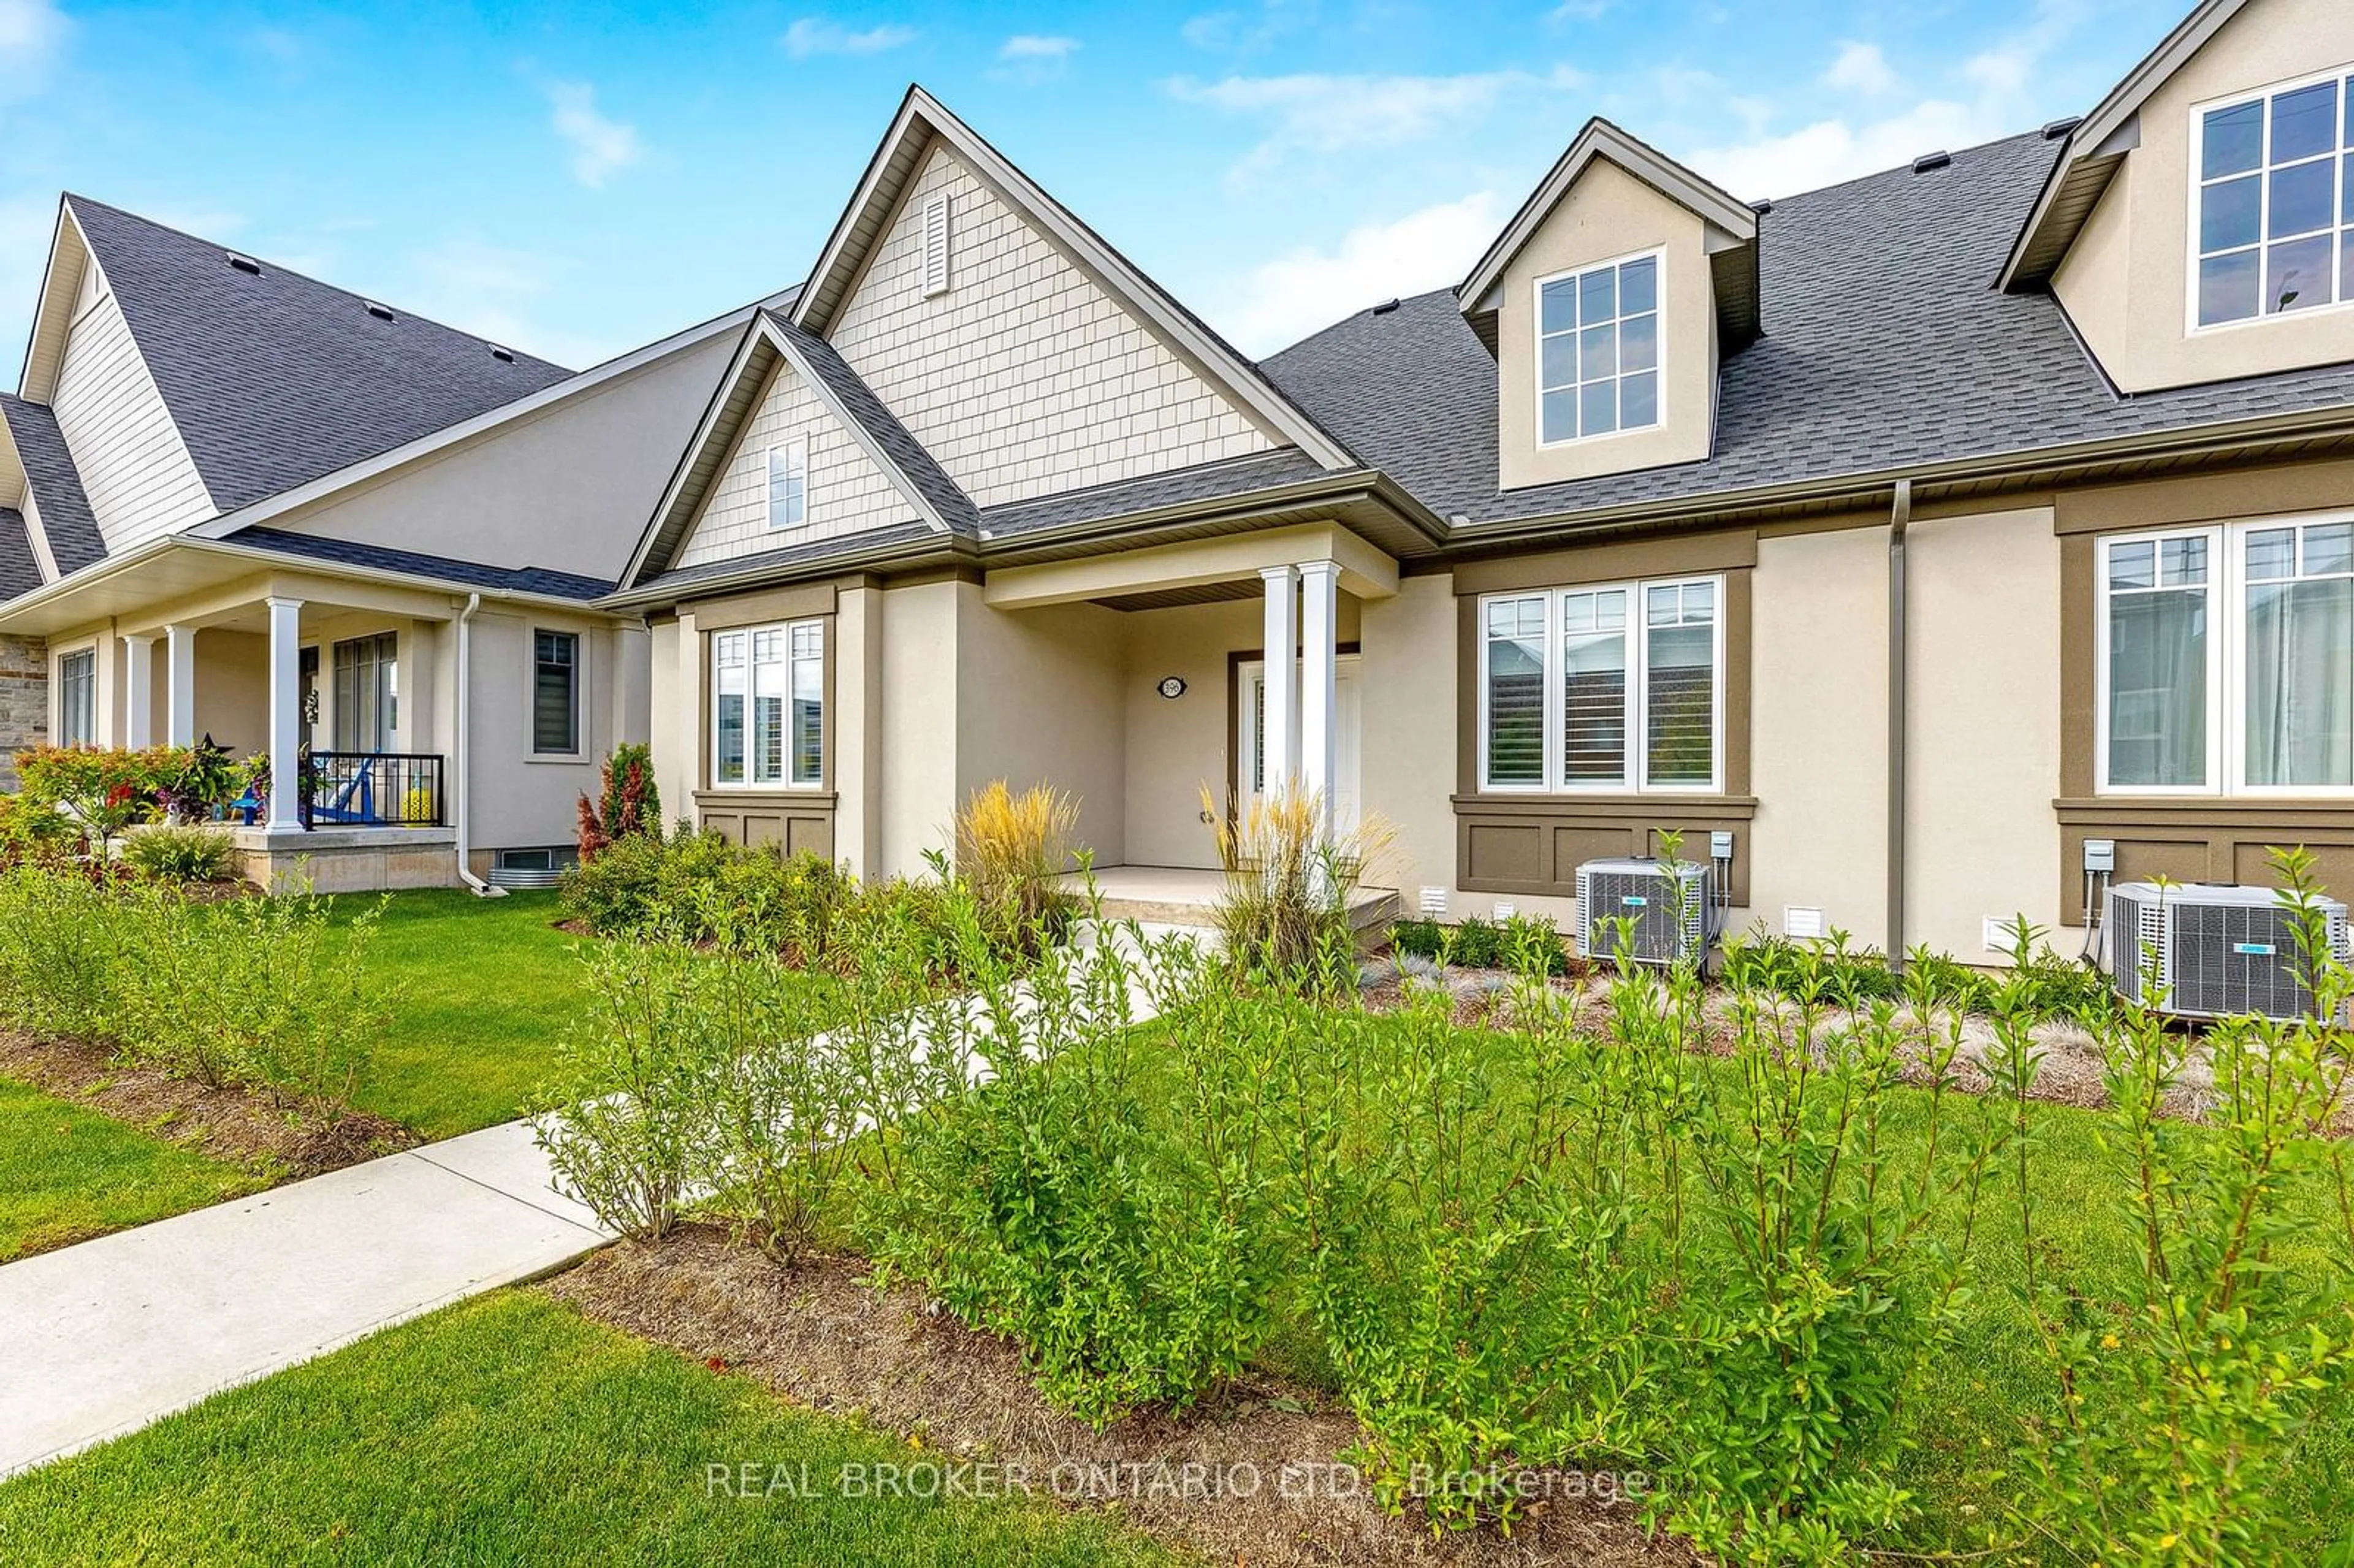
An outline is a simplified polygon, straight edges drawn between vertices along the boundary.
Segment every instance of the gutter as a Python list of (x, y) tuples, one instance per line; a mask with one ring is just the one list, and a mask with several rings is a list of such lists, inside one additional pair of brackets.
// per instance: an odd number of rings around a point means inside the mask
[(1905, 960), (1904, 919), (1906, 901), (1905, 866), (1908, 733), (1907, 535), (1913, 507), (1912, 480), (1896, 480), (1891, 509), (1888, 567), (1888, 668), (1886, 800), (1886, 956), (1893, 970), (1902, 973)]
[(504, 897), (504, 890), (492, 886), (470, 871), (468, 820), (471, 768), (470, 699), (471, 620), (482, 606), (482, 594), (474, 591), (457, 619), (455, 746), (453, 749), (454, 842), (457, 870), (463, 883), (480, 897)]

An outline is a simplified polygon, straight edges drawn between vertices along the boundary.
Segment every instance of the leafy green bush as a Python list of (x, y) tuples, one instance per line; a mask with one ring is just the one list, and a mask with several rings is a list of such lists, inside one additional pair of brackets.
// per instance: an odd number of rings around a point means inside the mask
[(0, 1019), (21, 1030), (100, 1041), (130, 1059), (211, 1085), (253, 1085), (307, 1108), (324, 1109), (347, 1099), (387, 1018), (365, 966), (376, 918), (367, 913), (340, 930), (330, 923), (327, 901), (301, 894), (200, 906), (166, 884), (100, 885), (77, 873), (26, 865), (0, 876)]
[(762, 942), (806, 965), (822, 961), (830, 948), (832, 925), (854, 887), (844, 872), (814, 854), (785, 855), (773, 846), (738, 846), (708, 831), (684, 833), (665, 841), (644, 833), (616, 839), (592, 858), (566, 870), (561, 898), (568, 916), (599, 936), (642, 938), (659, 934), (693, 943), (711, 941), (723, 922), (746, 940)]
[(1391, 942), (1396, 953), (1444, 960), (1464, 968), (1521, 967), (1533, 955), (1547, 973), (1557, 977), (1576, 972), (1577, 967), (1554, 923), (1549, 917), (1516, 915), (1497, 925), (1474, 916), (1453, 928), (1428, 917), (1399, 922), (1391, 928)]
[(193, 824), (160, 824), (133, 832), (124, 841), (122, 858), (134, 870), (152, 880), (186, 884), (214, 883), (232, 879), (236, 868), (232, 836), (225, 830), (209, 825)]

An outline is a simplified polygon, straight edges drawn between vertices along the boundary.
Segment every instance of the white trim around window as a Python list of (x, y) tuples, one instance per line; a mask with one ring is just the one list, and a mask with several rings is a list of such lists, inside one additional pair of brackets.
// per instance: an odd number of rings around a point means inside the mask
[[(1495, 593), (1477, 601), (1479, 789), (1497, 794), (1720, 793), (1724, 775), (1725, 581), (1720, 574)], [(1705, 678), (1705, 736), (1694, 731), (1701, 679)]]
[(2100, 795), (2354, 799), (2354, 513), (2335, 511), (2102, 536), (2095, 555), (2095, 789)]
[[(2354, 61), (2301, 77), (2194, 103), (2188, 110), (2184, 318), (2186, 333), (2203, 335), (2354, 306)], [(2299, 297), (2288, 309), (2277, 305), (2278, 295), (2294, 287)], [(2274, 133), (2285, 127), (2296, 144), (2283, 145)], [(2211, 285), (2215, 294), (2211, 310), (2201, 308)], [(2326, 95), (2328, 126), (2319, 123)], [(2310, 104), (2282, 101), (2309, 97)]]
[(769, 445), (764, 453), (763, 469), (767, 492), (767, 526), (772, 531), (788, 531), (806, 527), (810, 521), (809, 471), (809, 449), (806, 436), (797, 436)]
[(827, 737), (825, 733), (824, 622), (819, 619), (732, 629), (710, 634), (709, 785), (715, 789), (820, 789), (824, 786)]
[[(1532, 429), (1538, 448), (1545, 450), (1662, 428), (1666, 414), (1665, 249), (1655, 249), (1602, 260), (1538, 277), (1532, 283)], [(1629, 423), (1627, 409), (1648, 401), (1648, 416)], [(1548, 314), (1548, 292), (1553, 293), (1557, 307)]]

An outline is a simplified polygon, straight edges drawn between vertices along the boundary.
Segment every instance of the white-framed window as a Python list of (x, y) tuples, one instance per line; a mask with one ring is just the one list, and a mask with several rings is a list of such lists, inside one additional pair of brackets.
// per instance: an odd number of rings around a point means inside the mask
[(1480, 599), (1479, 729), (1481, 787), (1490, 791), (1553, 792), (1650, 790), (1712, 792), (1722, 787), (1723, 710), (1723, 577), (1698, 577), (1499, 594)]
[(571, 755), (579, 752), (579, 639), (578, 633), (535, 629), (532, 726), (534, 753), (545, 755)]
[(808, 444), (805, 437), (795, 437), (770, 446), (765, 453), (769, 511), (768, 526), (774, 531), (804, 527), (809, 519), (808, 474)]
[(945, 193), (930, 197), (922, 208), (922, 295), (928, 299), (947, 292), (950, 286), (951, 211), (950, 197)]
[(715, 787), (819, 788), (824, 779), (824, 705), (823, 622), (815, 620), (731, 630), (712, 634), (712, 779)]
[(2099, 611), (2096, 662), (2098, 788), (2104, 792), (2158, 795), (2354, 795), (2354, 513), (2259, 520), (2102, 538), (2097, 554)]
[(2193, 110), (2190, 321), (2193, 330), (2354, 302), (2354, 70), (2343, 66), (2328, 73)]
[(57, 661), (58, 705), (58, 718), (56, 743), (62, 747), (90, 747), (97, 744), (95, 649), (85, 648), (61, 653)]
[(1546, 446), (1658, 426), (1661, 418), (1660, 253), (1654, 251), (1536, 280), (1538, 444)]

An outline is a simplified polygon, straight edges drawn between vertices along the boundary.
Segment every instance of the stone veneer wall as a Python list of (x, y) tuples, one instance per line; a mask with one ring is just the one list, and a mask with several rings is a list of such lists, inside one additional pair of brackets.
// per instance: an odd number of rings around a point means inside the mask
[(48, 675), (47, 644), (42, 639), (0, 635), (0, 789), (14, 790), (19, 785), (13, 761), (17, 749), (43, 744), (47, 739)]

